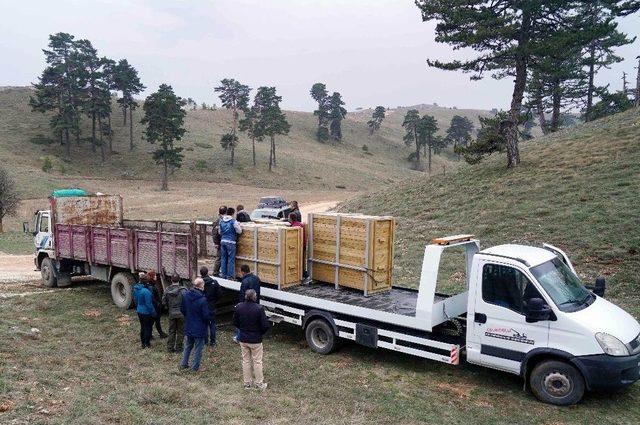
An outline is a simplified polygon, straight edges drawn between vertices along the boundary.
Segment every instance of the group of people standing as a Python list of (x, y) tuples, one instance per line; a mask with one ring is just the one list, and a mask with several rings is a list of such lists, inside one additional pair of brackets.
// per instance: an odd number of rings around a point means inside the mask
[[(154, 271), (139, 274), (138, 281), (134, 286), (134, 298), (140, 323), (140, 339), (143, 350), (151, 346), (152, 331), (154, 323), (160, 325), (160, 316), (163, 308), (167, 310), (169, 322), (169, 335), (165, 334), (159, 326), (158, 330), (161, 338), (167, 338), (167, 348), (170, 353), (182, 353), (180, 369), (196, 372), (200, 370), (203, 349), (207, 345), (213, 349), (216, 345), (216, 304), (221, 294), (221, 289), (217, 281), (209, 275), (208, 267), (201, 267), (199, 277), (193, 280), (191, 289), (187, 288), (176, 275), (171, 278), (171, 282), (160, 299)], [(254, 388), (264, 389), (268, 386), (264, 381), (262, 362), (263, 352), (262, 337), (270, 327), (265, 311), (259, 304), (260, 281), (245, 264), (241, 267), (242, 279), (238, 301), (234, 311), (233, 323), (236, 328), (234, 339), (241, 346), (244, 389)]]
[[(222, 294), (219, 283), (210, 275), (207, 267), (200, 267), (200, 276), (191, 283), (188, 289), (177, 275), (173, 275), (161, 298), (160, 284), (154, 270), (139, 274), (133, 293), (140, 324), (140, 340), (143, 349), (150, 348), (154, 323), (161, 338), (167, 338), (167, 348), (170, 353), (182, 353), (179, 369), (197, 372), (200, 368), (204, 346), (214, 348), (217, 342), (216, 327), (216, 305)], [(265, 311), (260, 305), (260, 281), (247, 264), (240, 267), (241, 284), (232, 322), (236, 329), (233, 339), (241, 348), (244, 389), (254, 388), (265, 389), (267, 385), (264, 381), (262, 362), (263, 354), (262, 337), (270, 327)], [(216, 248), (215, 253), (213, 275), (235, 281), (235, 261), (237, 237), (243, 232), (239, 223), (252, 220), (241, 204), (235, 208), (224, 206), (219, 208), (217, 217), (213, 224), (213, 242)], [(304, 227), (298, 205), (294, 200), (287, 219), (292, 226)], [(162, 332), (160, 316), (163, 309), (168, 312), (169, 334)]]

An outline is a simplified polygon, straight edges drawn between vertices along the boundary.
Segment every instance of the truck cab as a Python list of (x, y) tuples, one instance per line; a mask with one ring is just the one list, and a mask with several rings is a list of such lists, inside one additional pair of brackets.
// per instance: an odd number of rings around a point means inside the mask
[[(33, 236), (34, 240), (35, 254), (34, 263), (39, 270), (42, 262), (45, 257), (52, 257), (54, 252), (53, 249), (53, 235), (50, 210), (35, 211), (32, 231), (30, 232)], [(29, 229), (24, 228), (28, 233)]]
[(520, 375), (539, 399), (558, 405), (572, 404), (580, 400), (585, 390), (612, 389), (628, 386), (640, 378), (640, 325), (631, 315), (602, 297), (604, 290), (603, 282), (591, 292), (578, 278), (568, 257), (560, 250), (550, 245), (539, 247), (508, 244), (485, 249), (474, 255), (469, 277), (466, 348), (468, 362)]

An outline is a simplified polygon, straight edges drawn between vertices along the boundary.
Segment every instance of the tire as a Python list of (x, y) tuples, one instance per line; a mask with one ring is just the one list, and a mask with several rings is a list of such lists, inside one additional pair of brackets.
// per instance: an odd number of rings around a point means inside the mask
[(40, 268), (42, 279), (43, 285), (47, 287), (57, 287), (57, 279), (55, 274), (54, 263), (52, 259), (47, 257), (42, 260)]
[(114, 275), (111, 281), (111, 291), (112, 299), (115, 305), (120, 308), (125, 309), (131, 308), (133, 305), (133, 286), (135, 282), (134, 278), (129, 272), (121, 272)]
[(325, 355), (331, 353), (337, 346), (338, 337), (334, 332), (331, 326), (323, 319), (315, 319), (308, 324), (305, 331), (305, 335), (307, 342), (311, 349), (317, 353)]
[(542, 362), (535, 366), (530, 375), (530, 386), (533, 393), (540, 401), (551, 404), (561, 406), (573, 405), (579, 402), (583, 397), (585, 390), (585, 384), (584, 379), (579, 371), (574, 367), (566, 362), (554, 360), (550, 360)]

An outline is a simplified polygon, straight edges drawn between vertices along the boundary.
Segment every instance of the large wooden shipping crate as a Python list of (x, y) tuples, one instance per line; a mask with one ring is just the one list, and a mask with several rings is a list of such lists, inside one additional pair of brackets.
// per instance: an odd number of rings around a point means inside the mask
[(337, 290), (340, 286), (361, 290), (367, 295), (391, 290), (394, 251), (395, 219), (390, 216), (370, 216), (358, 214), (330, 213), (315, 213), (309, 215), (309, 264), (311, 277), (315, 280), (334, 284)]
[(262, 282), (277, 285), (280, 290), (300, 284), (303, 278), (303, 233), (301, 228), (267, 224), (249, 223), (241, 223), (242, 231), (238, 238), (235, 268), (237, 276), (240, 277), (240, 266), (246, 263)]

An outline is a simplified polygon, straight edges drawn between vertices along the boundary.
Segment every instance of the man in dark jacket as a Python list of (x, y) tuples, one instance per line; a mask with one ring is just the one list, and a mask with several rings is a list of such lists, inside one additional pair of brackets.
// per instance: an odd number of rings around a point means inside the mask
[(252, 289), (256, 292), (257, 296), (257, 301), (259, 304), (260, 298), (260, 281), (258, 277), (252, 273), (248, 265), (244, 264), (241, 267), (242, 280), (240, 288), (238, 302), (240, 303), (245, 301), (245, 294), (247, 290)]
[(248, 289), (245, 295), (246, 301), (241, 303), (236, 306), (233, 318), (234, 325), (239, 329), (238, 339), (241, 347), (242, 356), (244, 389), (250, 389), (253, 383), (257, 389), (266, 389), (267, 385), (264, 381), (263, 376), (263, 366), (262, 362), (263, 354), (263, 350), (262, 337), (270, 327), (270, 323), (262, 306), (257, 303), (257, 293), (252, 289)]
[(181, 311), (182, 303), (182, 298), (187, 289), (180, 285), (180, 280), (177, 275), (173, 275), (171, 279), (171, 285), (165, 291), (162, 300), (163, 306), (168, 310), (169, 322), (169, 332), (167, 344), (168, 352), (173, 353), (182, 352), (183, 348), (184, 330), (184, 316)]
[(204, 266), (200, 268), (200, 275), (204, 282), (204, 292), (209, 308), (211, 315), (211, 319), (208, 326), (209, 332), (205, 341), (206, 344), (213, 348), (216, 344), (216, 324), (215, 315), (216, 303), (220, 294), (220, 287), (218, 282), (210, 276), (208, 274), (208, 268)]
[(160, 338), (167, 338), (168, 335), (162, 330), (161, 320), (162, 308), (162, 301), (159, 288), (157, 287), (161, 285), (157, 278), (156, 271), (152, 269), (147, 272), (148, 282), (147, 284), (151, 292), (154, 306), (156, 312), (156, 316), (154, 318), (154, 322), (155, 326)]
[(237, 205), (236, 212), (236, 220), (239, 222), (251, 222), (251, 218), (249, 214), (244, 210), (244, 206), (240, 204), (241, 205)]
[(211, 319), (211, 316), (204, 292), (204, 282), (202, 278), (196, 278), (194, 281), (194, 288), (183, 295), (182, 302), (181, 311), (185, 318), (185, 344), (180, 368), (184, 370), (189, 368), (189, 359), (193, 350), (194, 354), (192, 360), (191, 368), (195, 373), (199, 370), (201, 358), (207, 332), (208, 323)]
[(219, 231), (219, 225), (221, 218), (227, 214), (227, 206), (220, 206), (218, 216), (213, 222), (213, 227), (212, 232), (213, 242), (215, 250), (214, 257), (214, 263), (213, 273), (216, 277), (219, 275), (221, 266), (221, 235)]

